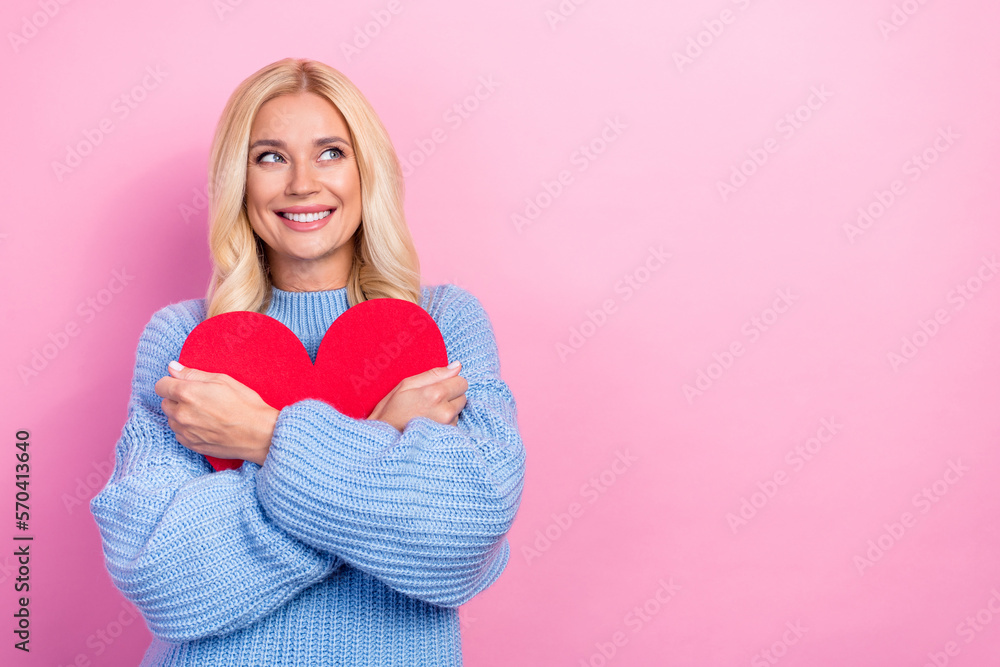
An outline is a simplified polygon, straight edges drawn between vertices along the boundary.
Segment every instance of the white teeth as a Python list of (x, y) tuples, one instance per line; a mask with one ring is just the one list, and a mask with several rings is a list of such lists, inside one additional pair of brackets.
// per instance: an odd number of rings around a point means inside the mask
[(292, 221), (303, 223), (312, 222), (323, 218), (330, 214), (332, 210), (323, 211), (314, 213), (287, 213), (283, 212), (278, 214)]

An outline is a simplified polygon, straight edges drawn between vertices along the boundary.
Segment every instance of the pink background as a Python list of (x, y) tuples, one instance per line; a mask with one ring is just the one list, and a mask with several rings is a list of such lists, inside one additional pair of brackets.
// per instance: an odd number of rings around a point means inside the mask
[[(0, 663), (21, 665), (135, 665), (150, 634), (110, 583), (88, 501), (105, 483), (124, 419), (138, 336), (155, 309), (204, 294), (209, 271), (203, 190), (212, 131), (230, 93), (243, 78), (283, 56), (312, 57), (342, 70), (367, 94), (408, 163), (406, 208), (428, 285), (451, 281), (479, 296), (493, 322), (528, 453), (526, 481), (506, 573), (462, 610), (465, 664), (482, 665), (995, 665), (1000, 655), (1000, 468), (998, 228), (999, 7), (991, 2), (719, 0), (694, 2), (283, 2), (204, 0), (162, 3), (9, 0), (2, 9), (6, 133), (0, 169), (10, 205), (0, 225), (3, 338), (2, 502), (8, 517), (0, 539)], [(31, 655), (12, 650), (14, 443), (18, 428), (31, 431)], [(83, 155), (67, 174), (54, 169), (72, 147)], [(876, 216), (855, 229), (859, 207)]]

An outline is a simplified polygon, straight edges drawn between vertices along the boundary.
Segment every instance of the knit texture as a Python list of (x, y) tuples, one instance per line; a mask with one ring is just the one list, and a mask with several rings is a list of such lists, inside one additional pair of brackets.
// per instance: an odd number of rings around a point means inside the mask
[[(153, 637), (140, 666), (250, 667), (453, 666), (462, 664), (458, 607), (491, 585), (505, 568), (511, 551), (506, 535), (515, 518), (523, 486), (525, 454), (517, 424), (515, 399), (501, 377), (494, 331), (479, 301), (464, 289), (449, 284), (422, 288), (421, 304), (441, 329), (450, 361), (460, 360), (469, 388), (456, 427), (421, 417), (412, 418), (402, 433), (383, 421), (351, 419), (320, 400), (306, 399), (281, 409), (264, 465), (245, 461), (239, 469), (215, 472), (205, 458), (178, 443), (153, 389), (193, 328), (206, 317), (204, 298), (168, 305), (155, 313), (140, 336), (127, 419), (117, 444), (114, 472), (89, 505), (100, 532), (107, 569), (116, 588), (139, 609)], [(313, 361), (326, 329), (348, 308), (347, 289), (291, 293), (274, 288), (267, 314), (288, 326), (302, 342)]]

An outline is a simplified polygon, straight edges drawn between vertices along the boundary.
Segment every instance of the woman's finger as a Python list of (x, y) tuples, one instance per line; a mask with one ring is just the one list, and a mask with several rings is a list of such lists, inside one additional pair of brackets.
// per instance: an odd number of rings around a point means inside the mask
[(464, 395), (468, 388), (468, 381), (460, 376), (456, 376), (439, 381), (446, 390), (446, 400), (453, 401)]
[(168, 371), (172, 377), (184, 379), (203, 381), (215, 381), (220, 374), (201, 370), (181, 365), (178, 361), (174, 360), (168, 364)]
[(168, 398), (163, 398), (161, 401), (161, 409), (163, 410), (164, 414), (168, 416), (168, 418), (172, 418), (178, 402)]
[(177, 400), (176, 390), (183, 384), (183, 381), (169, 376), (164, 376), (157, 381), (154, 386), (154, 392), (162, 398)]
[(416, 375), (405, 378), (399, 383), (402, 389), (414, 389), (438, 382), (456, 375), (462, 367), (458, 366), (454, 368), (442, 367), (437, 367)]

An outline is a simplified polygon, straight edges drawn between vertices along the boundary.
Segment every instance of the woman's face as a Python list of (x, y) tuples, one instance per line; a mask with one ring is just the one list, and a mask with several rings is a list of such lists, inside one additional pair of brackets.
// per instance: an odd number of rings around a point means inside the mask
[(360, 175), (346, 121), (334, 105), (316, 93), (305, 92), (275, 97), (261, 106), (251, 128), (246, 190), (246, 207), (251, 226), (264, 242), (274, 285), (288, 291), (311, 291), (345, 287), (353, 258), (353, 237), (359, 226), (362, 212)]

